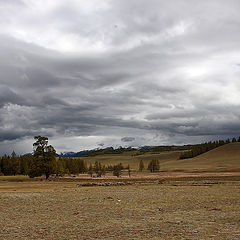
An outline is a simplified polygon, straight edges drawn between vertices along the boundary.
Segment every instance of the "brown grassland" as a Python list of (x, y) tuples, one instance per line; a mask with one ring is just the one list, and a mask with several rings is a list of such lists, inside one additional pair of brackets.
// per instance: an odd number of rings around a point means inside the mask
[(180, 151), (175, 151), (156, 153), (148, 153), (141, 155), (135, 155), (134, 152), (128, 152), (121, 154), (113, 154), (99, 155), (92, 157), (82, 157), (88, 164), (90, 163), (94, 164), (95, 161), (99, 161), (103, 164), (107, 165), (121, 163), (125, 166), (130, 165), (131, 169), (138, 170), (139, 165), (139, 161), (142, 159), (146, 168), (150, 160), (154, 159), (158, 159), (160, 163), (161, 171), (181, 171), (185, 172), (187, 171), (191, 172), (196, 171), (196, 172), (203, 171), (213, 172), (226, 171), (240, 171), (240, 143), (232, 143), (219, 147), (208, 152), (200, 155), (194, 158), (190, 159), (179, 160)]
[[(47, 182), (36, 179), (31, 180), (24, 176), (8, 177), (0, 176), (0, 239), (105, 239), (209, 239), (236, 240), (240, 238), (240, 144), (228, 144), (192, 159), (184, 160), (178, 160), (175, 152), (156, 154), (148, 154), (136, 156), (97, 156), (88, 160), (93, 162), (97, 159), (110, 163), (114, 162), (114, 157), (118, 160), (125, 159), (124, 165), (129, 162), (133, 170), (131, 178), (125, 175), (119, 178), (113, 177), (109, 175), (100, 179), (94, 178), (92, 179), (85, 175), (78, 177), (53, 179)], [(150, 174), (146, 171), (140, 174), (136, 171), (140, 157), (146, 163), (153, 158), (158, 158), (160, 161), (161, 173)], [(79, 184), (93, 182), (117, 182), (130, 182), (131, 184), (124, 186), (79, 186)]]

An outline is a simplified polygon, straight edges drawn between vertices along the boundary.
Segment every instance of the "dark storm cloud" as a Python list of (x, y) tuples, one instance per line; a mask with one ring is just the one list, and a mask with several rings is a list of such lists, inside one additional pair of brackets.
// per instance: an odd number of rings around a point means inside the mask
[(8, 141), (13, 140), (20, 139), (27, 136), (32, 136), (33, 138), (34, 134), (34, 133), (29, 132), (31, 131), (23, 130), (24, 131), (15, 130), (13, 131), (12, 129), (6, 130), (1, 130), (0, 128), (0, 141), (6, 141), (6, 140)]
[(66, 149), (69, 149), (68, 141), (77, 151), (80, 143), (87, 147), (97, 147), (100, 142), (105, 146), (130, 142), (139, 145), (152, 145), (197, 142), (206, 139), (231, 136), (239, 133), (240, 105), (239, 63), (240, 55), (239, 11), (240, 7), (239, 1), (186, 1), (133, 0), (85, 1), (71, 1), (67, 3), (61, 0), (57, 2), (47, 1), (14, 1), (8, 2), (0, 1), (0, 84), (0, 141), (12, 140), (25, 139), (41, 134), (53, 137), (60, 151), (64, 151), (62, 141), (66, 142)]

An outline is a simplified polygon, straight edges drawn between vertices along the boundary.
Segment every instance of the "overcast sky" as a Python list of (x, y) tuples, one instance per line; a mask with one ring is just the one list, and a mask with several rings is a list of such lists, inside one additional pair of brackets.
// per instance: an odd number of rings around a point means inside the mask
[(53, 1), (45, 0), (0, 0), (0, 154), (9, 153), (14, 149), (18, 154), (32, 151), (33, 136), (38, 135), (48, 136), (57, 151), (77, 151), (99, 147), (106, 147), (196, 143), (215, 139), (240, 136), (240, 0), (167, 0), (57, 0)]

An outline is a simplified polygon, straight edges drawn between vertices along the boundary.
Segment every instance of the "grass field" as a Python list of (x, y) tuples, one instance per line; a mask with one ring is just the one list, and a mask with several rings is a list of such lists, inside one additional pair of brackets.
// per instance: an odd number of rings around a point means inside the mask
[(120, 163), (122, 163), (124, 167), (127, 167), (129, 163), (132, 170), (136, 170), (135, 171), (139, 169), (139, 163), (142, 159), (146, 169), (147, 167), (149, 162), (153, 159), (158, 159), (160, 163), (164, 163), (170, 161), (179, 159), (180, 151), (175, 151), (177, 152), (164, 152), (157, 154), (146, 153), (146, 154), (134, 156), (131, 152), (127, 152), (122, 154), (113, 154), (99, 155), (92, 157), (86, 157), (80, 158), (85, 160), (88, 165), (91, 163), (94, 165), (95, 161), (100, 161), (102, 164), (107, 165), (112, 165)]
[[(90, 178), (87, 174), (74, 177), (54, 178), (50, 181), (43, 181), (39, 178), (31, 179), (26, 176), (0, 176), (0, 239), (10, 240), (15, 239), (21, 240), (26, 239), (118, 239), (176, 239), (193, 240), (197, 239), (212, 240), (240, 240), (240, 143), (232, 143), (213, 150), (192, 159), (182, 160), (178, 159), (180, 152), (166, 152), (158, 154), (146, 154), (134, 156), (128, 153), (116, 155), (102, 155), (84, 158), (88, 164), (97, 160), (107, 165), (119, 163), (130, 164), (133, 171), (130, 179), (125, 171), (122, 177), (117, 178), (108, 173), (104, 178)], [(140, 159), (144, 161), (145, 167), (151, 159), (159, 159), (161, 172), (150, 174), (146, 169), (143, 173), (136, 172)], [(116, 183), (125, 182), (130, 185), (122, 186), (79, 186), (83, 184), (96, 183)]]
[(175, 169), (190, 171), (240, 171), (240, 143), (231, 143), (217, 148), (191, 159), (179, 160), (175, 160), (167, 162), (162, 164), (162, 169), (177, 170)]
[(140, 160), (142, 159), (146, 169), (149, 162), (153, 159), (158, 159), (160, 164), (161, 171), (219, 171), (240, 171), (240, 143), (236, 143), (232, 143), (222, 146), (193, 158), (189, 159), (181, 160), (179, 158), (181, 151), (175, 151), (163, 152), (158, 154), (154, 154), (148, 153), (140, 155), (134, 156), (131, 152), (127, 152), (122, 154), (112, 154), (100, 155), (92, 157), (85, 157), (81, 158), (84, 159), (89, 166), (90, 163), (94, 164), (95, 161), (100, 161), (101, 163), (106, 165), (122, 163), (125, 167), (129, 164), (132, 170), (134, 171), (138, 170)]
[(94, 187), (78, 187), (78, 182), (52, 182), (30, 181), (16, 182), (12, 181), (0, 181), (0, 239), (78, 239), (200, 239), (240, 239), (240, 177), (236, 178), (211, 178), (207, 181), (202, 178), (180, 179), (167, 181), (162, 184), (158, 184), (154, 181), (126, 186)]

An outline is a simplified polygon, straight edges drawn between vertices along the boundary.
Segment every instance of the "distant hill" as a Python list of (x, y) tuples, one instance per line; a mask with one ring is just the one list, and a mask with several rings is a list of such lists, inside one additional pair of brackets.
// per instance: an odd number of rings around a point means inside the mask
[(100, 155), (113, 154), (123, 154), (132, 152), (132, 153), (136, 155), (140, 155), (148, 153), (159, 153), (169, 151), (178, 151), (189, 150), (191, 149), (193, 145), (173, 146), (175, 145), (171, 146), (143, 146), (138, 148), (128, 147), (127, 148), (121, 147), (114, 149), (113, 147), (109, 147), (101, 149), (83, 150), (84, 151), (74, 152), (65, 152), (60, 154), (56, 154), (57, 157), (87, 157)]
[(95, 151), (93, 150), (82, 150), (84, 151), (76, 152), (66, 152), (58, 154), (55, 155), (58, 157), (81, 157), (87, 154), (92, 151)]
[(67, 152), (56, 155), (62, 157), (77, 157), (82, 159), (89, 165), (90, 163), (94, 164), (96, 160), (107, 166), (122, 163), (126, 168), (129, 164), (132, 170), (138, 170), (140, 160), (143, 160), (144, 166), (144, 170), (146, 171), (148, 165), (151, 160), (155, 159), (159, 160), (160, 166), (160, 171), (190, 171), (188, 172), (197, 171), (240, 171), (240, 143), (236, 142), (223, 145), (193, 158), (183, 159), (178, 159), (182, 152), (190, 149), (195, 145), (175, 146), (146, 146), (138, 149), (129, 147), (130, 148), (121, 148), (115, 149), (112, 147), (101, 149), (87, 150), (76, 152)]
[(208, 171), (213, 169), (221, 171), (222, 170), (229, 170), (233, 171), (236, 170), (240, 170), (240, 142), (235, 142), (237, 143), (230, 143), (214, 149), (210, 151), (193, 158), (186, 159), (182, 160), (178, 159), (170, 162), (166, 162), (162, 165), (163, 169), (176, 170), (204, 170)]

